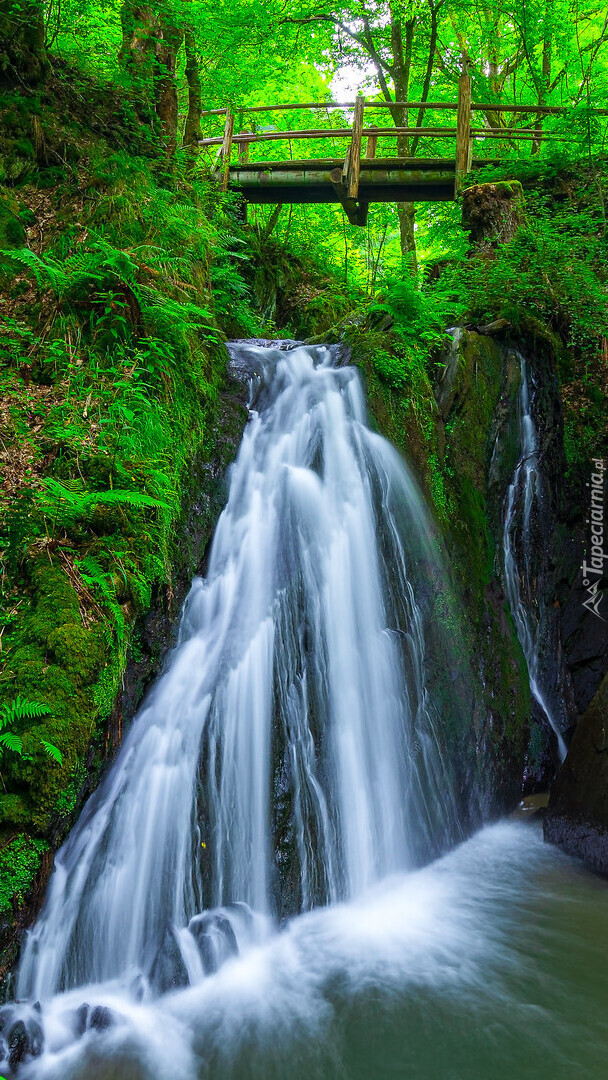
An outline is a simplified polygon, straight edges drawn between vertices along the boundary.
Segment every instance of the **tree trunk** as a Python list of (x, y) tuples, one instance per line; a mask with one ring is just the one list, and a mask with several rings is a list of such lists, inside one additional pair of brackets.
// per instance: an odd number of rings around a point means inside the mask
[(0, 86), (11, 87), (26, 84), (37, 84), (44, 76), (47, 69), (47, 62), (45, 52), (45, 31), (42, 5), (39, 0), (21, 0), (21, 4), (13, 0), (0, 0)]
[(188, 109), (184, 137), (184, 146), (193, 149), (200, 135), (200, 124), (202, 108), (201, 89), (199, 65), (194, 34), (189, 28), (185, 33), (186, 66), (185, 71), (188, 88)]
[(119, 57), (132, 76), (143, 102), (153, 108), (160, 122), (161, 137), (169, 158), (175, 152), (177, 137), (178, 105), (175, 78), (176, 57), (184, 35), (183, 30), (176, 28), (163, 18), (163, 11), (133, 0), (124, 0), (121, 10), (122, 44)]
[[(551, 77), (552, 43), (550, 30), (547, 30), (543, 43), (542, 66), (542, 74), (541, 83), (538, 94), (538, 104), (541, 106), (546, 104), (548, 93), (550, 89)], [(541, 114), (536, 118), (535, 128), (539, 130), (539, 136), (532, 141), (532, 153), (533, 155), (539, 152), (542, 140), (542, 132), (543, 118)]]
[(166, 151), (167, 157), (172, 157), (175, 152), (177, 140), (178, 105), (177, 88), (175, 79), (176, 57), (184, 35), (183, 30), (163, 24), (159, 29), (156, 51), (157, 70), (156, 79), (156, 111), (160, 121), (162, 138)]
[(415, 216), (415, 203), (397, 203), (397, 209), (400, 231), (400, 244), (403, 267), (413, 276), (417, 275), (418, 266), (414, 228)]
[(135, 76), (140, 76), (144, 78), (152, 75), (157, 31), (157, 20), (152, 8), (146, 5), (129, 0), (125, 0), (121, 8), (122, 45), (119, 55), (120, 60), (131, 72)]
[[(400, 19), (394, 15), (391, 5), (391, 39), (393, 58), (393, 77), (395, 88), (396, 100), (407, 101), (408, 97), (415, 23), (414, 17), (405, 23), (405, 44), (403, 39)], [(397, 203), (397, 210), (400, 233), (400, 244), (403, 269), (414, 277), (417, 272), (417, 258), (414, 229), (415, 207), (414, 203)], [(406, 109), (392, 108), (391, 112), (395, 126), (408, 126), (408, 113)], [(410, 152), (410, 143), (408, 136), (400, 136), (397, 140), (397, 153), (399, 157), (408, 157)]]
[(465, 189), (463, 193), (462, 221), (464, 229), (468, 231), (471, 253), (488, 258), (493, 258), (499, 245), (510, 241), (525, 223), (525, 207), (522, 186), (518, 181), (502, 181), (494, 183), (478, 184)]

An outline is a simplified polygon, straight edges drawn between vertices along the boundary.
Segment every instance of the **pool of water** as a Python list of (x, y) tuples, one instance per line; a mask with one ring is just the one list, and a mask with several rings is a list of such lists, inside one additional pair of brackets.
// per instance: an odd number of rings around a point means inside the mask
[[(418, 1080), (605, 1080), (608, 1060), (608, 884), (542, 841), (538, 822), (510, 821), (486, 828), (439, 861), (413, 874), (391, 878), (354, 903), (316, 910), (295, 920), (197, 986), (150, 1002), (137, 1002), (112, 985), (82, 989), (42, 1003), (48, 1045), (43, 1057), (18, 1075), (37, 1080), (353, 1080), (389, 1080), (408, 1077)], [(108, 1004), (119, 1017), (115, 1026), (106, 1032), (89, 1032), (77, 1041), (67, 1037), (65, 1015), (83, 1001)]]

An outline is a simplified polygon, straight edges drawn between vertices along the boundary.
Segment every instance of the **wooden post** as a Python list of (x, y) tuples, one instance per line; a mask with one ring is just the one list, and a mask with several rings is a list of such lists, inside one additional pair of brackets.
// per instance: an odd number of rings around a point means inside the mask
[[(243, 166), (249, 164), (250, 141), (238, 142), (239, 165)], [(250, 131), (244, 131), (240, 134), (250, 134)]]
[[(366, 156), (365, 154), (367, 160), (375, 159), (377, 147), (378, 135), (370, 133), (367, 137)], [(370, 132), (371, 132), (375, 129), (370, 126)]]
[(221, 167), (221, 190), (226, 191), (228, 186), (231, 152), (235, 118), (230, 107), (226, 112), (226, 117), (222, 148)]
[(344, 165), (344, 181), (347, 198), (356, 199), (358, 194), (361, 153), (364, 107), (365, 99), (363, 95), (358, 95), (355, 105), (351, 142)]
[(471, 78), (466, 72), (459, 77), (455, 171), (455, 198), (458, 194), (464, 178), (471, 169), (472, 150), (471, 127)]

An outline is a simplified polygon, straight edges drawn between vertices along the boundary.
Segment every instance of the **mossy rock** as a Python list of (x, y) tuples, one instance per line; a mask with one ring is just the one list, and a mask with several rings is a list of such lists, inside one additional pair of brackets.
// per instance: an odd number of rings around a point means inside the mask
[(11, 249), (23, 247), (26, 241), (26, 235), (24, 227), (20, 219), (16, 201), (0, 193), (0, 248)]

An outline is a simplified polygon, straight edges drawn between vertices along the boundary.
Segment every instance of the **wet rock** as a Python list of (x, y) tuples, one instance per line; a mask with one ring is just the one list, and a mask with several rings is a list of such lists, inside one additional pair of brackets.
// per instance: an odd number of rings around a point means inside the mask
[(7, 1061), (10, 1069), (15, 1070), (25, 1063), (41, 1055), (44, 1045), (44, 1034), (42, 1026), (38, 1018), (40, 1014), (40, 1006), (37, 1002), (35, 1006), (6, 1005), (0, 1011), (0, 1060)]
[(608, 674), (603, 680), (599, 690), (575, 729), (568, 754), (553, 787), (544, 826), (544, 836), (547, 841), (558, 845), (568, 853), (582, 859), (589, 868), (608, 875)]
[(151, 966), (149, 978), (150, 984), (153, 990), (160, 994), (188, 986), (189, 982), (188, 972), (183, 958), (176, 932), (172, 926), (167, 926), (162, 941)]
[(82, 1037), (86, 1032), (91, 1030), (102, 1032), (114, 1027), (118, 1023), (119, 1017), (111, 1008), (103, 1005), (91, 1006), (87, 1003), (82, 1003), (72, 1016), (72, 1027), (76, 1038)]
[(91, 1030), (101, 1031), (105, 1031), (117, 1024), (117, 1015), (107, 1006), (98, 1005), (91, 1010), (88, 1025)]
[(75, 1026), (74, 1024), (75, 1035), (78, 1037), (82, 1036), (86, 1030), (87, 1026), (88, 1017), (90, 1010), (89, 1004), (83, 1003), (77, 1010), (75, 1016)]
[(190, 922), (188, 928), (195, 940), (202, 960), (205, 975), (215, 973), (228, 958), (240, 954), (234, 931), (229, 919), (224, 914), (206, 912), (194, 917)]

